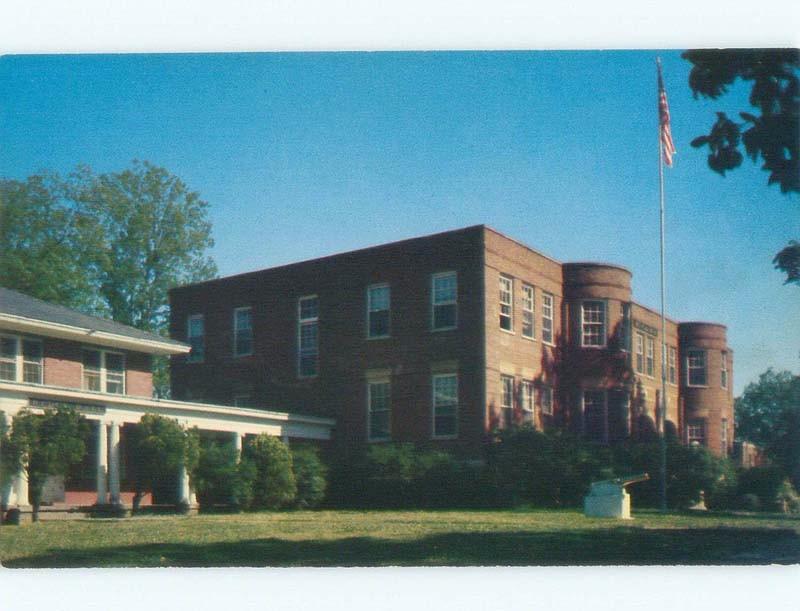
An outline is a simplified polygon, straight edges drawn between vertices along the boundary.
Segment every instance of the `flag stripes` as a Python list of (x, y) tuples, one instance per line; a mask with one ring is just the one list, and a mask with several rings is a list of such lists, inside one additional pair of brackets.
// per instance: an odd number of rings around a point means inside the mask
[(658, 63), (659, 112), (660, 134), (660, 138), (664, 161), (668, 166), (672, 166), (673, 156), (676, 152), (671, 133), (670, 116), (666, 92), (664, 86), (660, 61)]

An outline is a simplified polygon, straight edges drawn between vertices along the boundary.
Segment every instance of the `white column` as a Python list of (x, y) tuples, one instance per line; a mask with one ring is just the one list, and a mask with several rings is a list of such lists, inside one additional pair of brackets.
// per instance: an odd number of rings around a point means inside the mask
[(112, 422), (109, 427), (110, 438), (109, 439), (109, 477), (110, 499), (110, 504), (120, 504), (120, 428), (118, 423)]
[(19, 507), (26, 507), (30, 506), (29, 496), (28, 479), (26, 471), (22, 466), (15, 477), (14, 487), (16, 496), (16, 505)]
[[(13, 478), (9, 478), (5, 485), (0, 488), (0, 507), (11, 507), (15, 501), (14, 494)], [(0, 425), (7, 424), (7, 421), (5, 413), (0, 411)], [(2, 444), (1, 439), (0, 444)]]
[(108, 452), (108, 442), (106, 425), (103, 421), (98, 421), (97, 426), (97, 454), (96, 479), (97, 501), (97, 505), (104, 505), (108, 502), (107, 493)]
[(179, 469), (178, 480), (177, 500), (179, 504), (191, 505), (191, 495), (189, 485), (189, 478), (188, 473), (184, 465), (181, 465)]
[(237, 432), (232, 433), (234, 448), (235, 449), (237, 462), (240, 460), (243, 446), (243, 435)]
[(290, 445), (290, 441), (289, 438), (288, 433), (283, 433), (282, 438), (283, 443), (288, 446)]

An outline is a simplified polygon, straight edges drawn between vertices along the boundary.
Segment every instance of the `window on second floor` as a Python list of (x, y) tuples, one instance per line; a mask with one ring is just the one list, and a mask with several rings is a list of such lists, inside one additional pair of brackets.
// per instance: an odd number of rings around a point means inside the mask
[(553, 337), (553, 320), (554, 298), (552, 294), (544, 292), (542, 292), (542, 342), (552, 345), (554, 341)]
[(501, 275), (499, 278), (499, 303), (500, 307), (499, 320), (500, 328), (506, 331), (513, 332), (513, 279)]
[(252, 308), (248, 307), (243, 307), (234, 309), (234, 356), (245, 356), (253, 354)]
[(636, 332), (635, 337), (635, 369), (637, 373), (644, 373), (644, 334)]
[(313, 377), (318, 374), (319, 364), (319, 315), (318, 311), (319, 303), (318, 296), (301, 297), (298, 301), (298, 377)]
[(191, 347), (191, 351), (188, 356), (188, 361), (193, 362), (202, 362), (204, 359), (204, 350), (205, 346), (204, 335), (204, 319), (202, 314), (195, 314), (189, 316), (187, 320), (187, 341)]
[(721, 354), (721, 386), (724, 390), (728, 388), (728, 354), (725, 350)]
[(109, 351), (85, 348), (82, 355), (83, 369), (83, 389), (94, 392), (103, 392), (115, 394), (125, 394), (125, 359), (123, 354)]
[(535, 298), (534, 300), (535, 293), (533, 287), (528, 285), (522, 285), (522, 336), (530, 339), (534, 339), (535, 335), (534, 320), (535, 322)]
[(43, 384), (43, 360), (42, 341), (14, 336), (0, 336), (0, 380), (38, 384)]
[(370, 338), (380, 338), (389, 337), (390, 333), (390, 287), (384, 284), (367, 287), (367, 336)]
[(581, 346), (586, 347), (602, 347), (606, 345), (606, 302), (597, 300), (588, 300), (581, 303)]
[(673, 346), (668, 346), (668, 381), (672, 384), (677, 384), (677, 349)]
[(705, 350), (693, 349), (688, 350), (686, 359), (687, 363), (687, 386), (707, 386), (706, 361), (706, 354)]
[(432, 330), (442, 330), (455, 329), (457, 325), (457, 277), (456, 272), (445, 272), (432, 275)]
[(655, 349), (655, 338), (648, 336), (646, 339), (646, 375), (650, 377), (654, 377)]

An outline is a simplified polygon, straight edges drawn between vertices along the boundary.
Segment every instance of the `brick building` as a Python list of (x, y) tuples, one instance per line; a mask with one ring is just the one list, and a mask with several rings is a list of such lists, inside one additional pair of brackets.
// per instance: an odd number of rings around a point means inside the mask
[[(661, 391), (661, 342), (659, 313), (632, 301), (631, 272), (619, 266), (599, 263), (561, 263), (487, 227), (476, 226), (176, 288), (171, 291), (171, 336), (193, 346), (190, 355), (172, 357), (172, 390), (175, 398), (267, 408), (277, 407), (336, 418), (336, 441), (348, 446), (387, 441), (409, 441), (475, 456), (491, 430), (529, 421), (537, 427), (564, 426), (601, 443), (646, 437), (656, 431), (656, 407)], [(667, 321), (668, 428), (688, 443), (700, 443), (719, 453), (727, 453), (733, 444), (732, 351), (727, 347), (725, 327), (717, 323)]]

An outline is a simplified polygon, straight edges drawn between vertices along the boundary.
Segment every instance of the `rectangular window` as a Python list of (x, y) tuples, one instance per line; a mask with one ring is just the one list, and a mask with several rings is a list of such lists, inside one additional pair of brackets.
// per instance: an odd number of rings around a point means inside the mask
[(455, 329), (457, 326), (457, 277), (456, 272), (446, 272), (433, 275), (432, 280), (432, 330), (440, 330)]
[(83, 349), (82, 361), (83, 365), (83, 389), (94, 392), (104, 392), (114, 394), (125, 394), (125, 359), (123, 354), (103, 350)]
[(631, 351), (631, 328), (632, 324), (631, 315), (631, 305), (628, 303), (622, 303), (622, 318), (620, 340), (620, 348), (622, 351), (629, 352)]
[(583, 405), (584, 431), (587, 438), (593, 441), (605, 443), (608, 441), (608, 430), (606, 398), (606, 393), (601, 390), (585, 390), (583, 393)]
[(581, 303), (582, 321), (582, 338), (581, 345), (584, 347), (602, 347), (606, 345), (606, 305), (604, 301), (584, 301)]
[(722, 419), (721, 438), (721, 449), (724, 456), (728, 454), (728, 419)]
[(188, 357), (188, 361), (193, 362), (202, 362), (204, 359), (204, 319), (202, 314), (195, 314), (189, 316), (187, 320), (187, 341), (191, 347), (191, 351)]
[(554, 298), (552, 294), (544, 292), (542, 292), (542, 342), (552, 345), (553, 343), (553, 320)]
[(654, 365), (655, 345), (655, 341), (653, 337), (648, 336), (646, 339), (647, 344), (646, 361), (646, 375), (650, 377), (654, 377)]
[(245, 356), (253, 354), (252, 308), (248, 307), (243, 307), (234, 309), (234, 356)]
[(499, 317), (500, 327), (502, 330), (513, 332), (513, 279), (501, 275), (499, 278), (499, 291), (500, 313)]
[(694, 420), (688, 422), (687, 429), (687, 440), (690, 445), (699, 445), (704, 446), (706, 437), (705, 434), (705, 422), (702, 420)]
[(313, 377), (318, 375), (319, 336), (318, 296), (309, 296), (298, 299), (298, 377)]
[(636, 333), (635, 336), (636, 345), (635, 348), (635, 368), (637, 373), (644, 373), (644, 335), (640, 333)]
[(521, 405), (524, 421), (528, 423), (534, 423), (534, 384), (530, 381), (522, 381), (520, 386), (521, 396)]
[(505, 426), (508, 427), (513, 424), (514, 397), (514, 378), (511, 376), (501, 375), (501, 405)]
[(544, 384), (540, 387), (539, 396), (539, 401), (542, 415), (553, 415), (553, 388), (548, 384)]
[(42, 348), (42, 341), (22, 339), (22, 346), (23, 372), (23, 383), (43, 384), (43, 369), (42, 365), (43, 361)]
[(535, 306), (534, 292), (534, 288), (531, 286), (523, 284), (522, 291), (523, 295), (522, 300), (522, 336), (528, 338), (533, 339), (535, 336), (534, 328), (535, 314), (534, 310)]
[(371, 441), (378, 441), (389, 440), (391, 435), (390, 385), (389, 381), (368, 382), (368, 439)]
[(95, 392), (101, 392), (102, 352), (95, 350), (89, 350), (83, 349), (83, 389)]
[(0, 336), (0, 380), (15, 382), (17, 381), (17, 337)]
[(389, 337), (390, 333), (390, 287), (387, 285), (377, 285), (368, 287), (367, 292), (367, 332), (369, 338), (380, 338)]
[(688, 386), (707, 386), (706, 365), (706, 352), (703, 350), (692, 349), (687, 351), (687, 382)]
[(668, 350), (668, 379), (671, 384), (677, 384), (677, 371), (676, 367), (677, 363), (677, 351), (675, 347), (669, 345)]
[(452, 438), (457, 436), (458, 397), (458, 379), (456, 374), (433, 375), (433, 437), (438, 438)]
[(124, 394), (125, 368), (123, 354), (108, 352), (103, 352), (105, 364), (106, 388), (106, 392), (116, 394)]
[(721, 354), (721, 386), (724, 390), (728, 388), (728, 354), (725, 350)]

